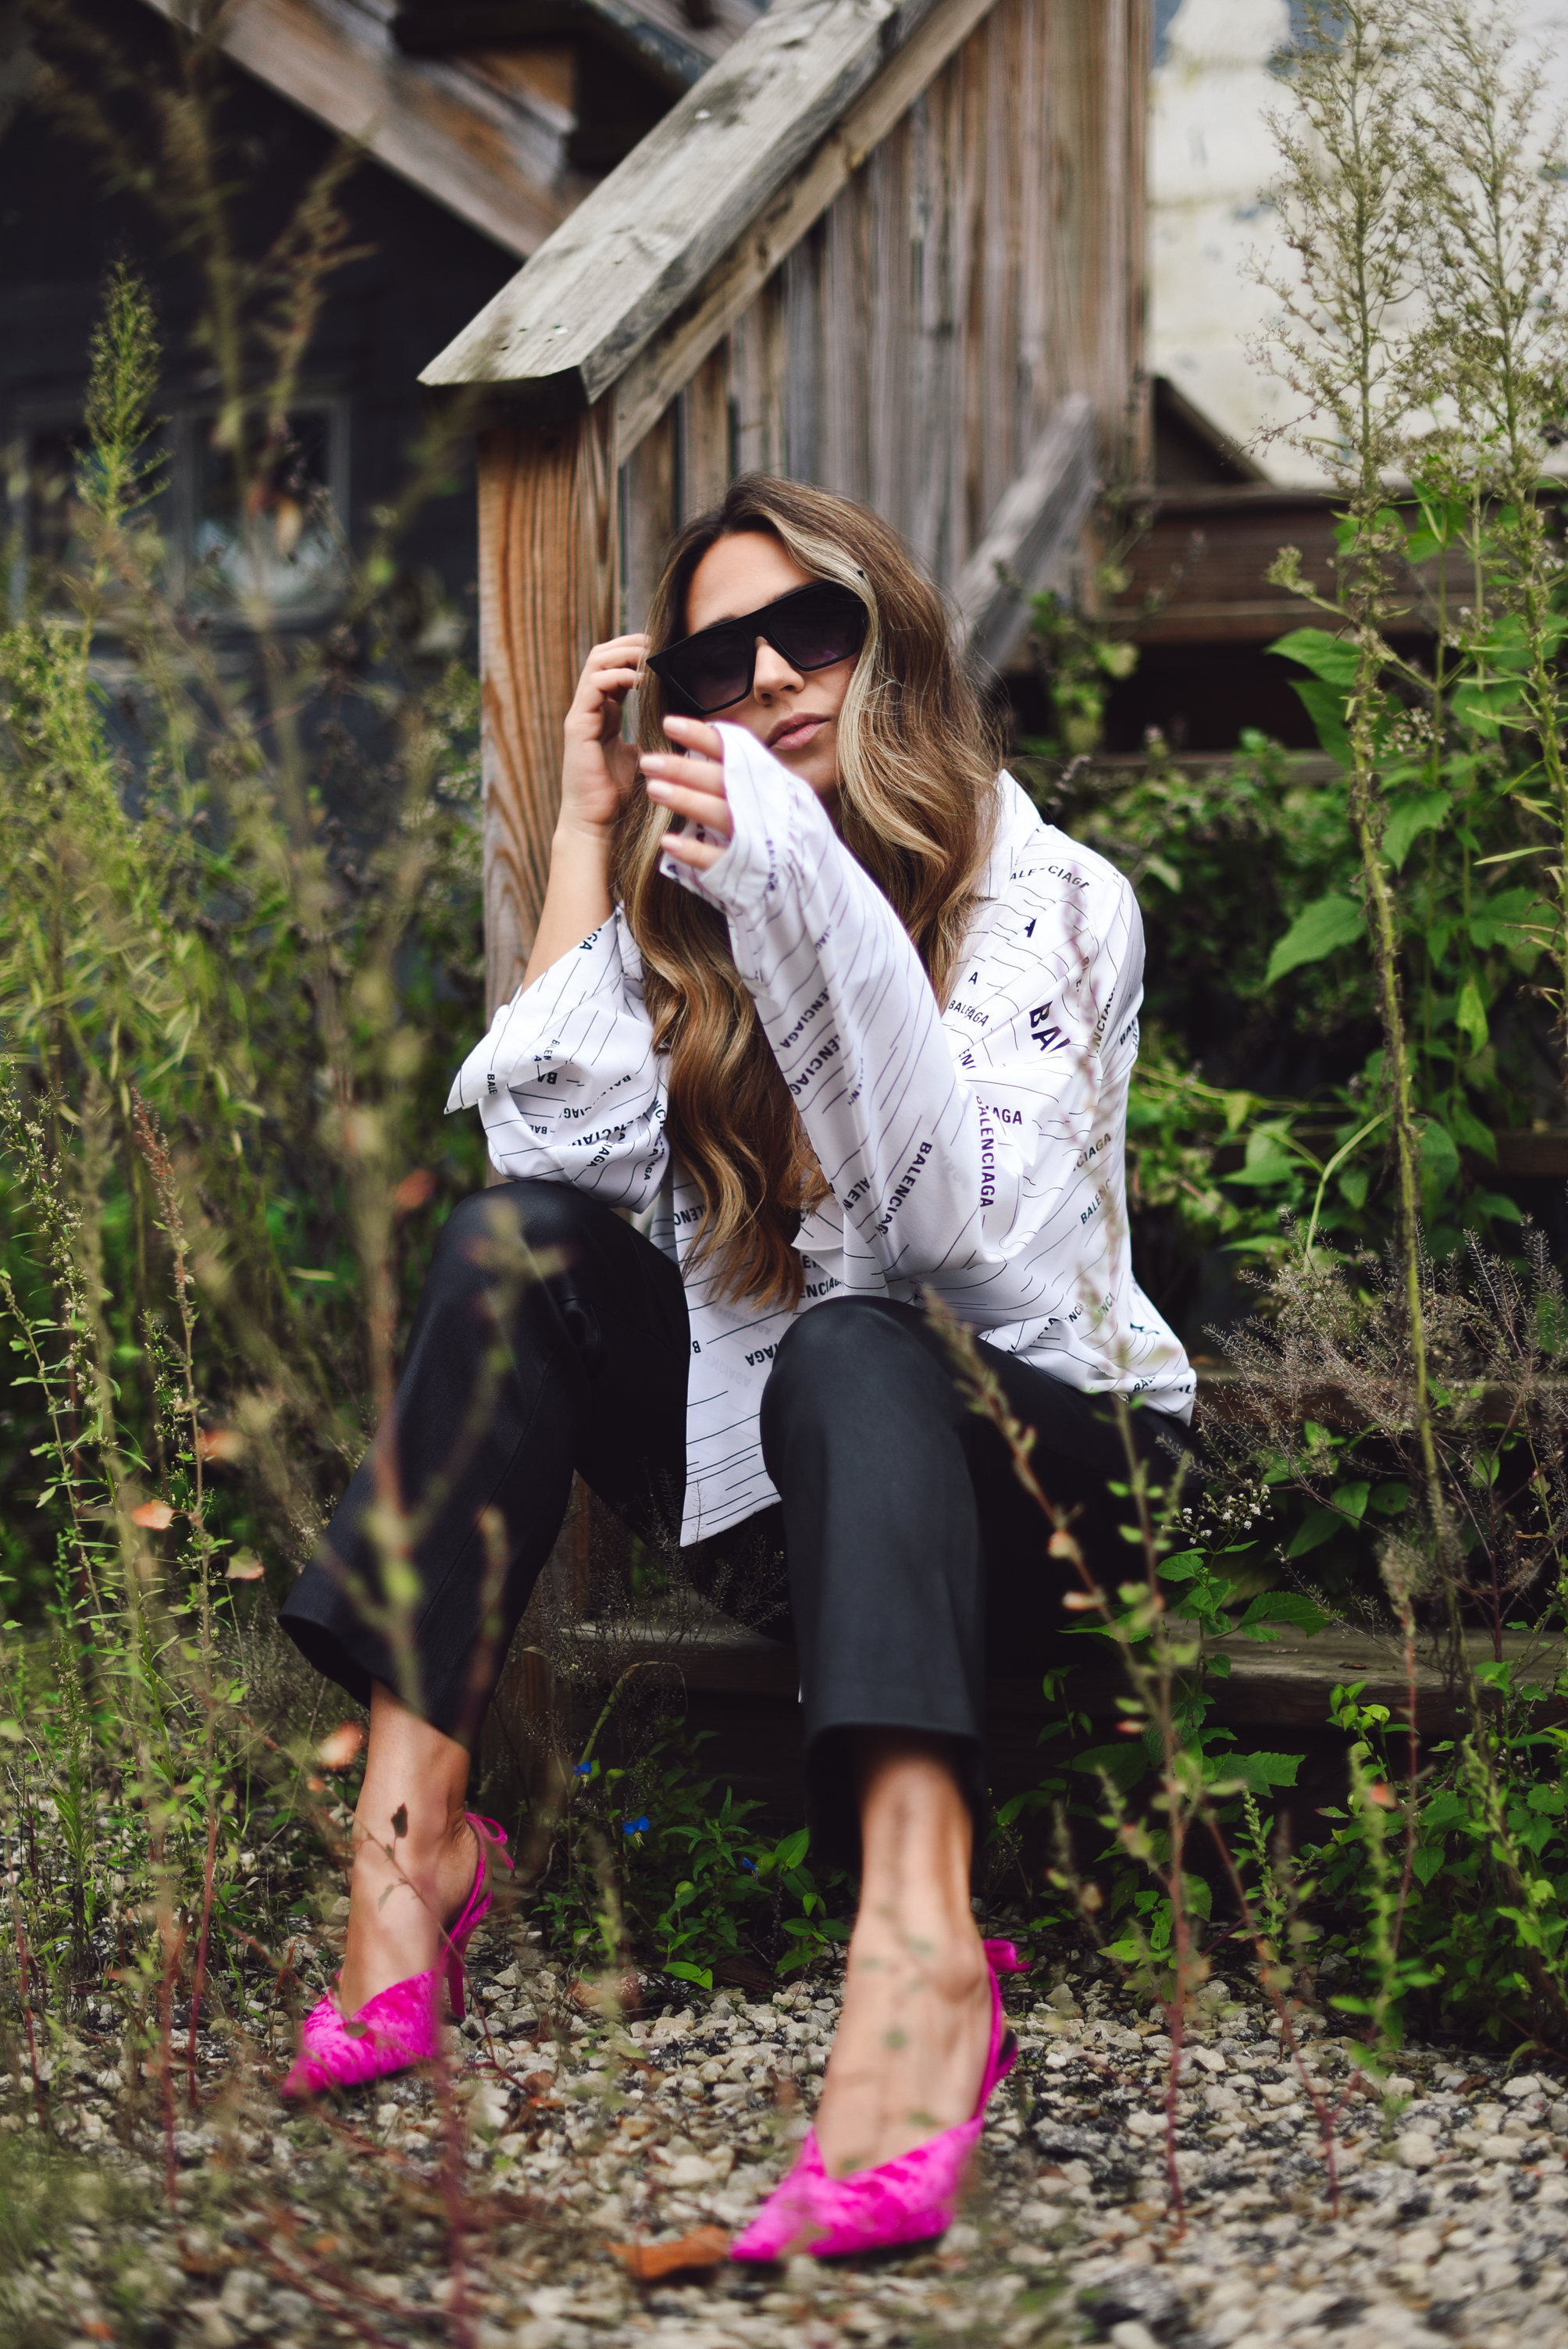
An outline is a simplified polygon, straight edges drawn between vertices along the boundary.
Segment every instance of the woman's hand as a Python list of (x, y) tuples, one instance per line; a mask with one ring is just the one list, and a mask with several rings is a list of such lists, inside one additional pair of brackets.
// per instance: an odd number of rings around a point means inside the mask
[(640, 762), (649, 799), (702, 828), (703, 838), (691, 832), (666, 831), (660, 843), (662, 852), (701, 872), (717, 863), (729, 844), (732, 826), (724, 781), (722, 740), (716, 729), (696, 719), (673, 715), (665, 719), (665, 731), (691, 754), (645, 752)]
[(565, 720), (560, 828), (607, 840), (634, 786), (639, 757), (634, 745), (621, 740), (622, 714), (626, 695), (636, 686), (648, 641), (645, 634), (631, 634), (594, 647), (589, 655)]

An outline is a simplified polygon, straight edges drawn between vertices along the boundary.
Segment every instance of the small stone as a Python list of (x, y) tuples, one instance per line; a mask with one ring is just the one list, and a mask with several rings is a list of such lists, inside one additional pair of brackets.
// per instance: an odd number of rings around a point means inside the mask
[(1164, 2133), (1166, 2127), (1165, 2115), (1145, 2111), (1133, 2111), (1127, 2116), (1126, 2127), (1130, 2134), (1138, 2138), (1150, 2139)]
[(1415, 2094), (1416, 2084), (1412, 2079), (1400, 2075), (1392, 2075), (1382, 2083), (1382, 2093), (1385, 2098), (1408, 2098)]
[(1522, 2098), (1542, 2092), (1547, 2084), (1537, 2075), (1529, 2075), (1509, 2080), (1504, 2085), (1502, 2094), (1511, 2099)]
[(1116, 2349), (1159, 2349), (1155, 2337), (1145, 2324), (1136, 2319), (1126, 2319), (1112, 2325), (1108, 2337)]
[(1432, 2137), (1426, 2132), (1417, 2130), (1401, 2135), (1397, 2141), (1397, 2154), (1402, 2166), (1413, 2171), (1433, 2168), (1439, 2159), (1439, 2149)]

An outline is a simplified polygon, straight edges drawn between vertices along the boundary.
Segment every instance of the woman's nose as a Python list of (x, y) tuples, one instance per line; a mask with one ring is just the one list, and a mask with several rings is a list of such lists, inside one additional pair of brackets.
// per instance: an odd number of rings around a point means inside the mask
[(753, 691), (758, 695), (775, 694), (799, 688), (803, 683), (802, 676), (766, 639), (758, 638)]

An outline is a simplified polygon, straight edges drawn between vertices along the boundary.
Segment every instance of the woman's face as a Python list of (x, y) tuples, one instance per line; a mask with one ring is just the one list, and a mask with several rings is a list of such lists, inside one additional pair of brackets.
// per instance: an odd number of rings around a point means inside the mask
[[(746, 728), (824, 801), (835, 794), (839, 774), (838, 720), (857, 660), (853, 656), (825, 668), (802, 674), (759, 636), (751, 692), (747, 699), (718, 713), (723, 721)], [(802, 569), (778, 540), (766, 533), (749, 532), (719, 538), (698, 564), (688, 588), (686, 620), (688, 634), (751, 613), (810, 582), (812, 575)]]

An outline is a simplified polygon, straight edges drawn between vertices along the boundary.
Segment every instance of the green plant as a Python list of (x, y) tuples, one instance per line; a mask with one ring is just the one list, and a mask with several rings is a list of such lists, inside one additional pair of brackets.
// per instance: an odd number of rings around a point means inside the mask
[(697, 1772), (698, 1750), (709, 1732), (689, 1736), (676, 1721), (665, 1724), (632, 1764), (605, 1767), (589, 1747), (573, 1768), (549, 1868), (532, 1899), (551, 1942), (581, 1962), (603, 1937), (608, 1884), (629, 1954), (669, 1975), (708, 1990), (736, 1961), (781, 1974), (806, 1969), (847, 1939), (847, 1928), (828, 1905), (842, 1899), (842, 1873), (832, 1870), (821, 1885), (807, 1865), (808, 1831), (802, 1827), (771, 1842), (748, 1824), (760, 1806)]

